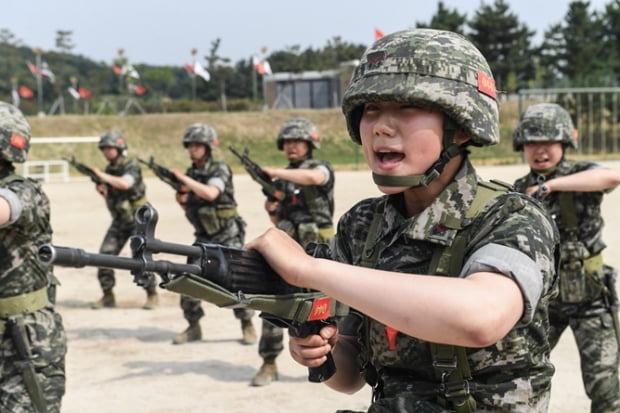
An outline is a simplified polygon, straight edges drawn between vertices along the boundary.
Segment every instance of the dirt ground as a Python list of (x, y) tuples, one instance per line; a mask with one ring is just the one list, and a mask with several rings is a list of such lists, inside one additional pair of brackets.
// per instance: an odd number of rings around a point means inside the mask
[[(262, 388), (250, 387), (249, 382), (261, 362), (255, 345), (240, 345), (240, 325), (230, 310), (203, 304), (207, 316), (202, 319), (203, 341), (180, 346), (171, 345), (172, 337), (186, 327), (176, 294), (160, 289), (160, 306), (154, 310), (141, 310), (145, 297), (143, 290), (134, 285), (128, 272), (118, 270), (116, 293), (118, 308), (91, 311), (89, 304), (101, 295), (94, 268), (73, 269), (57, 267), (55, 272), (62, 284), (58, 292), (58, 311), (62, 314), (68, 337), (67, 372), (67, 391), (63, 401), (63, 413), (95, 412), (99, 413), (216, 412), (332, 412), (339, 408), (366, 410), (371, 393), (368, 388), (354, 395), (339, 394), (322, 385), (307, 382), (307, 370), (292, 361), (286, 348), (278, 360), (280, 380)], [(89, 181), (74, 177), (70, 182), (53, 182), (43, 185), (52, 202), (52, 221), (55, 233), (54, 244), (61, 246), (74, 246), (96, 253), (110, 219), (104, 203)], [(551, 357), (558, 371), (554, 377), (550, 413), (589, 412), (589, 403), (582, 386), (578, 359), (572, 335), (567, 331)], [(147, 178), (147, 196), (160, 214), (156, 237), (171, 242), (192, 243), (192, 230), (175, 201), (172, 189), (155, 178)], [(262, 208), (263, 198), (258, 185), (247, 176), (238, 174), (234, 179), (240, 212), (248, 223), (247, 241), (263, 232), (270, 224)], [(365, 172), (338, 172), (336, 176), (336, 218), (361, 198), (378, 194), (369, 173)], [(605, 260), (620, 269), (620, 220), (614, 212), (620, 210), (620, 189), (606, 196), (604, 206), (606, 251)], [(478, 168), (485, 179), (499, 179), (509, 182), (528, 171), (525, 165)], [(616, 169), (620, 168), (620, 161), (601, 162)], [(260, 330), (258, 314), (253, 323)]]

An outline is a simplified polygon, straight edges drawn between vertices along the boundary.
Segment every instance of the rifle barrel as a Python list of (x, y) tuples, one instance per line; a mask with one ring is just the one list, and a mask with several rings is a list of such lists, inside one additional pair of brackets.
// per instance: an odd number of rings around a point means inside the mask
[(155, 272), (160, 274), (177, 273), (190, 273), (200, 275), (202, 271), (199, 265), (174, 263), (165, 260), (149, 261), (106, 254), (98, 254), (90, 253), (78, 248), (73, 248), (56, 246), (49, 244), (42, 244), (38, 250), (38, 258), (42, 263), (50, 265), (53, 264), (70, 267), (81, 268), (86, 266), (105, 267), (109, 267), (117, 269), (123, 269), (141, 273), (146, 272)]

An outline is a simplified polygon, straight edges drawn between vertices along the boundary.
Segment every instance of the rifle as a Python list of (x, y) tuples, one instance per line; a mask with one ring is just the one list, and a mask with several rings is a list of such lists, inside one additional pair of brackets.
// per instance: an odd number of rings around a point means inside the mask
[(102, 184), (104, 183), (97, 175), (92, 168), (82, 163), (76, 161), (74, 156), (72, 156), (71, 159), (65, 158), (63, 157), (62, 159), (68, 162), (74, 167), (81, 173), (90, 177), (91, 180), (96, 184)]
[(155, 163), (153, 155), (151, 156), (148, 162), (138, 157), (137, 160), (142, 163), (149, 167), (155, 174), (161, 180), (169, 185), (178, 192), (182, 193), (187, 192), (187, 188), (183, 185), (169, 169), (159, 164)]
[(262, 169), (260, 166), (249, 158), (249, 151), (246, 147), (242, 155), (233, 147), (229, 145), (229, 150), (239, 159), (244, 167), (251, 177), (263, 187), (263, 192), (270, 200), (279, 201), (283, 201), (285, 197), (284, 193), (276, 188), (271, 179)]
[[(240, 307), (253, 309), (263, 312), (259, 315), (280, 327), (288, 327), (290, 334), (302, 337), (318, 333), (323, 326), (348, 313), (348, 308), (319, 292), (295, 287), (287, 283), (269, 266), (261, 255), (253, 250), (199, 242), (189, 245), (166, 242), (155, 238), (155, 228), (158, 218), (157, 211), (149, 204), (140, 207), (135, 213), (136, 233), (130, 239), (132, 258), (112, 255), (89, 253), (81, 249), (43, 244), (38, 249), (38, 259), (45, 264), (80, 268), (86, 266), (104, 267), (130, 270), (137, 284), (142, 285), (144, 272), (157, 272), (163, 280), (159, 287), (210, 302), (220, 307)], [(322, 366), (309, 369), (309, 382), (322, 382), (331, 377), (336, 370), (331, 354)], [(166, 253), (187, 257), (187, 263), (176, 263), (164, 260), (153, 260), (153, 254)]]

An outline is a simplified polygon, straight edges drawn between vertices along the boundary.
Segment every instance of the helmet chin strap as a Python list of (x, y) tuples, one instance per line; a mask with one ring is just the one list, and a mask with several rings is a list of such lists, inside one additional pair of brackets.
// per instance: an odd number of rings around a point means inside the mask
[(377, 174), (373, 172), (372, 176), (376, 185), (390, 187), (407, 187), (414, 188), (427, 186), (439, 176), (440, 176), (447, 163), (456, 156), (465, 152), (469, 141), (461, 145), (454, 144), (454, 136), (456, 132), (455, 124), (446, 116), (444, 123), (443, 140), (443, 147), (446, 148), (442, 151), (438, 160), (433, 163), (423, 174), (403, 176), (394, 176)]

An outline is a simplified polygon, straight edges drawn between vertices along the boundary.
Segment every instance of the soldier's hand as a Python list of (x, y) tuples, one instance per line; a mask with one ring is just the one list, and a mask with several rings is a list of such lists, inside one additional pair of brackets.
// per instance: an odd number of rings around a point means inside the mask
[(258, 251), (266, 260), (269, 265), (288, 283), (295, 286), (305, 288), (314, 288), (306, 284), (308, 281), (300, 274), (304, 271), (299, 271), (299, 269), (306, 268), (312, 268), (314, 263), (315, 258), (308, 255), (300, 244), (292, 238), (283, 230), (276, 228), (270, 228), (264, 233), (247, 244), (247, 248), (254, 249)]
[(318, 334), (314, 335), (310, 335), (304, 338), (289, 336), (289, 351), (293, 359), (298, 363), (307, 367), (319, 367), (326, 361), (327, 355), (332, 351), (336, 344), (338, 337), (338, 331), (336, 325), (330, 324), (322, 328)]
[(187, 192), (181, 192), (177, 191), (175, 194), (175, 196), (176, 200), (183, 209), (187, 208), (186, 207), (188, 196)]
[(107, 198), (107, 186), (104, 184), (96, 184), (96, 188), (97, 192), (101, 194), (104, 198)]

